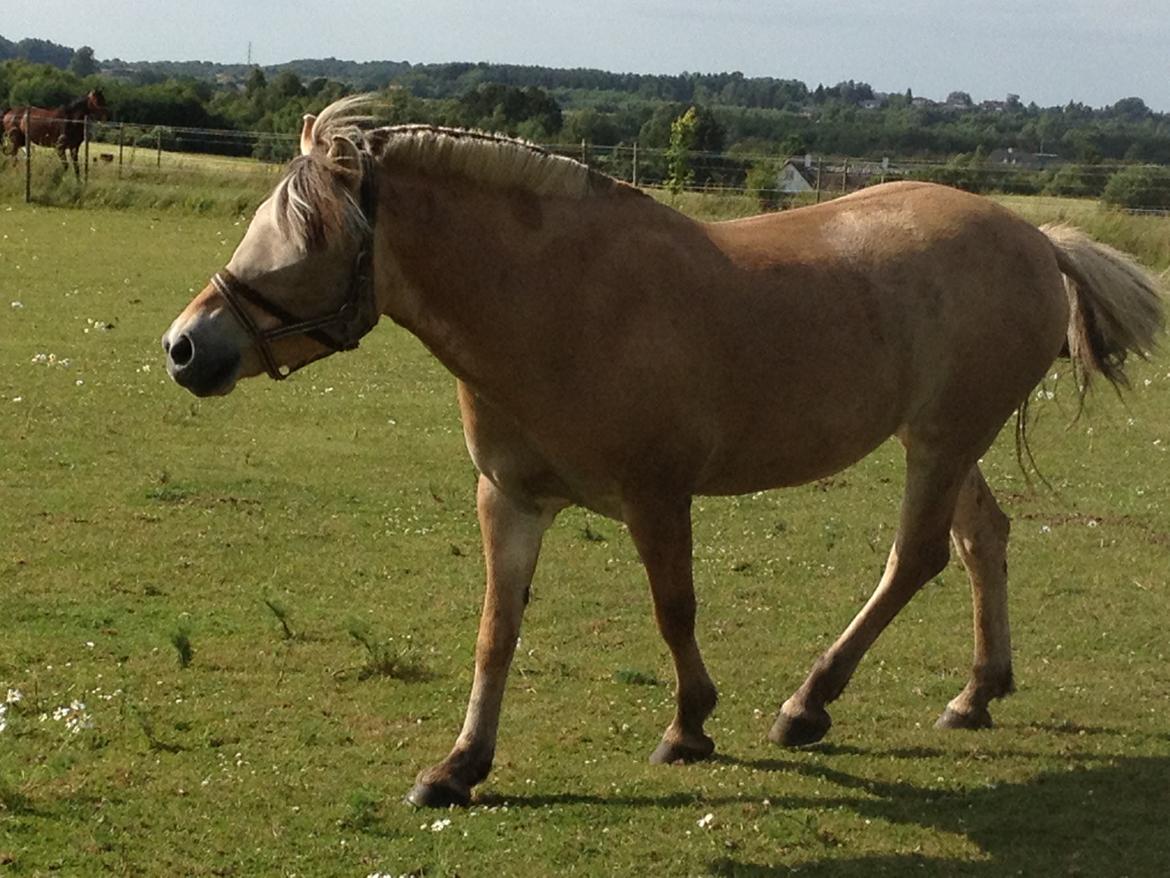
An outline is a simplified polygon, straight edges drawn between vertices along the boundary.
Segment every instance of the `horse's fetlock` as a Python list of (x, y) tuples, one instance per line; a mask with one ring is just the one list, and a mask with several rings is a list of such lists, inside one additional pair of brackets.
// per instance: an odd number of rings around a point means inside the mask
[(1003, 666), (976, 665), (973, 669), (971, 681), (967, 686), (974, 701), (985, 704), (992, 700), (1004, 697), (1011, 694), (1015, 691), (1014, 677), (1011, 665)]
[(826, 653), (817, 659), (809, 676), (809, 680), (812, 684), (809, 688), (810, 700), (822, 705), (836, 700), (843, 692), (848, 682), (848, 674), (844, 671), (840, 655)]
[(709, 715), (717, 705), (718, 699), (718, 692), (716, 687), (710, 680), (706, 680), (699, 688), (694, 698), (694, 704), (696, 711), (705, 717)]

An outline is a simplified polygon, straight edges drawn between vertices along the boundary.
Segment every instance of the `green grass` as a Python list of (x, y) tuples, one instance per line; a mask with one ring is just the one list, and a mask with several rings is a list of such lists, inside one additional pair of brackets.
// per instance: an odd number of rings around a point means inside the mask
[[(117, 157), (117, 145), (94, 144), (91, 149), (91, 163), (87, 181), (78, 181), (71, 168), (63, 168), (54, 152), (47, 149), (34, 150), (32, 189), (33, 201), (40, 205), (165, 211), (175, 213), (229, 217), (248, 216), (269, 192), (283, 171), (283, 166), (247, 159), (163, 152), (161, 164), (156, 165), (155, 151), (126, 149), (122, 169), (115, 162), (104, 162), (98, 158), (101, 154)], [(6, 157), (0, 157), (0, 202), (16, 203), (25, 197), (25, 167), (22, 159), (16, 164)]]
[[(496, 767), (469, 811), (417, 812), (400, 802), (416, 772), (446, 754), (463, 718), (482, 589), (472, 470), (464, 450), (451, 379), (410, 335), (386, 323), (357, 352), (327, 359), (281, 384), (256, 379), (223, 400), (194, 400), (166, 379), (157, 342), (163, 328), (230, 253), (242, 230), (229, 213), (29, 207), (0, 201), (0, 258), (6, 282), (0, 308), (0, 694), (19, 689), (0, 736), (0, 875), (606, 875), (841, 875), (1162, 875), (1170, 865), (1163, 837), (1170, 776), (1170, 688), (1166, 633), (1170, 539), (1170, 361), (1133, 364), (1134, 390), (1123, 403), (1101, 392), (1072, 426), (1076, 395), (1067, 378), (1054, 384), (1056, 399), (1037, 401), (1032, 447), (1055, 492), (1028, 490), (1007, 435), (984, 461), (990, 482), (1013, 518), (1012, 599), (1018, 693), (995, 707), (996, 731), (972, 734), (936, 733), (930, 724), (967, 675), (971, 617), (964, 573), (954, 565), (918, 596), (872, 651), (835, 709), (827, 743), (805, 751), (781, 751), (763, 740), (774, 711), (869, 593), (886, 557), (902, 475), (891, 445), (832, 480), (781, 492), (696, 502), (695, 552), (701, 641), (722, 699), (708, 727), (721, 754), (708, 764), (663, 769), (645, 763), (671, 713), (670, 660), (654, 629), (642, 570), (622, 526), (579, 510), (563, 513), (547, 539), (506, 700)], [(1170, 234), (1167, 221), (1142, 219), (1151, 241)]]

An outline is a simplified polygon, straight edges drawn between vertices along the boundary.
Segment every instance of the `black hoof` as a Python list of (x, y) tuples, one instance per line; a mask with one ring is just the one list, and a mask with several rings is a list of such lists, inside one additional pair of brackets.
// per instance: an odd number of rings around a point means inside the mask
[(420, 779), (415, 784), (406, 797), (406, 802), (416, 807), (423, 808), (445, 808), (453, 806), (466, 807), (470, 804), (470, 787), (451, 780), (440, 782), (428, 782)]
[(825, 710), (817, 712), (808, 711), (799, 715), (790, 715), (780, 711), (768, 735), (769, 740), (781, 746), (790, 747), (806, 746), (820, 741), (828, 731), (831, 725), (831, 718)]
[(986, 708), (979, 709), (969, 713), (961, 713), (948, 707), (935, 723), (935, 729), (953, 730), (952, 729), (972, 730), (989, 729), (993, 727), (991, 715)]
[(714, 740), (705, 735), (690, 737), (684, 741), (674, 741), (662, 740), (649, 758), (650, 764), (668, 764), (689, 763), (703, 760), (711, 756), (715, 749)]

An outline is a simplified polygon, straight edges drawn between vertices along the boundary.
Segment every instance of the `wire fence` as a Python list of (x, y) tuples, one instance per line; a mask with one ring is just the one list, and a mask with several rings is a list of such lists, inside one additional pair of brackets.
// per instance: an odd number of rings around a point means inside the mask
[[(762, 208), (824, 200), (880, 182), (895, 180), (928, 180), (973, 191), (1060, 197), (1099, 198), (1112, 186), (1125, 197), (1119, 204), (1135, 212), (1170, 214), (1170, 167), (1121, 163), (1076, 163), (1051, 155), (998, 150), (986, 156), (966, 155), (944, 160), (913, 158), (812, 155), (783, 156), (754, 153), (693, 151), (687, 154), (687, 175), (680, 188), (692, 191), (754, 197)], [(299, 138), (292, 134), (120, 123), (90, 123), (79, 161), (81, 178), (160, 180), (174, 185), (217, 178), (226, 186), (245, 179), (272, 180), (298, 149)], [(543, 145), (548, 151), (573, 158), (614, 177), (646, 188), (670, 184), (667, 150), (634, 144), (600, 145), (584, 143)], [(1122, 174), (1129, 189), (1114, 181)]]

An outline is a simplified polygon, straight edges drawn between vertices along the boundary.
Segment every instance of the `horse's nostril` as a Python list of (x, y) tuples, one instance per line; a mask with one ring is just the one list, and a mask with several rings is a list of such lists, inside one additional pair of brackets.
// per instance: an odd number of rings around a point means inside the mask
[(194, 347), (188, 336), (184, 334), (179, 337), (170, 347), (168, 352), (171, 362), (177, 367), (183, 367), (189, 364), (193, 357), (194, 353)]

